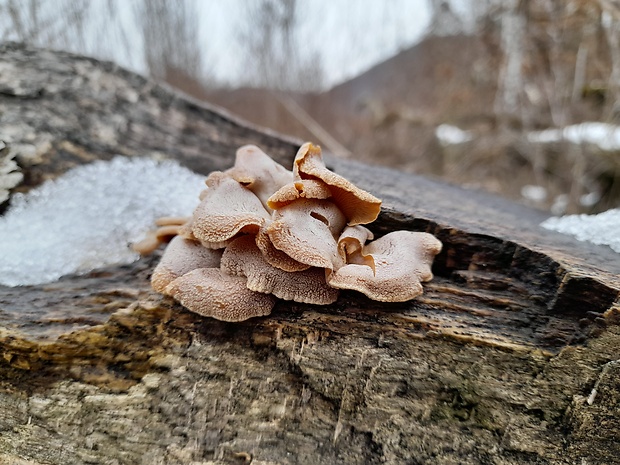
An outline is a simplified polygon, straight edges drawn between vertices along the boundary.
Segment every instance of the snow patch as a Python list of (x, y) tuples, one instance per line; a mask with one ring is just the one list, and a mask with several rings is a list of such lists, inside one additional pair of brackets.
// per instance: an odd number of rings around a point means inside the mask
[(620, 209), (612, 209), (596, 215), (587, 215), (583, 214), (560, 217), (553, 217), (546, 220), (540, 225), (544, 228), (575, 236), (578, 240), (585, 241), (600, 245), (607, 245), (620, 254)]
[(199, 193), (205, 188), (204, 178), (172, 161), (159, 162), (144, 158), (132, 159), (118, 157), (108, 162), (100, 161), (72, 169), (56, 180), (46, 182), (26, 194), (14, 194), (11, 206), (0, 220), (0, 284), (11, 286), (39, 284), (54, 281), (64, 275), (87, 272), (105, 266), (130, 263), (138, 259), (139, 255), (131, 250), (129, 245), (142, 239), (147, 231), (154, 228), (154, 220), (161, 216), (189, 216), (198, 204)]
[(460, 144), (469, 141), (473, 139), (471, 132), (463, 130), (455, 126), (447, 124), (442, 124), (436, 128), (435, 132), (436, 136), (439, 141), (441, 145), (446, 146)]
[(546, 200), (548, 195), (547, 189), (545, 187), (537, 185), (526, 185), (521, 188), (521, 195), (526, 199), (533, 202), (542, 202)]
[(557, 128), (534, 132), (529, 133), (527, 137), (530, 142), (541, 143), (550, 143), (565, 140), (575, 144), (590, 144), (598, 146), (601, 150), (610, 151), (620, 150), (620, 126), (611, 125), (606, 123), (596, 122), (586, 122), (580, 124), (572, 125), (562, 128)]

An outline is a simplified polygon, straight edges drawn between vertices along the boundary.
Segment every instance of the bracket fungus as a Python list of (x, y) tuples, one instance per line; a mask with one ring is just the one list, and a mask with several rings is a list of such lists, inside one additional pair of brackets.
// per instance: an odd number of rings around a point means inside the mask
[(440, 241), (430, 234), (417, 232), (403, 231), (394, 231), (364, 246), (349, 255), (348, 263), (333, 272), (328, 274), (327, 281), (330, 286), (341, 289), (349, 289), (359, 291), (374, 300), (389, 302), (401, 302), (413, 299), (423, 292), (421, 283), (432, 279), (431, 265), (434, 256), (440, 252), (442, 245)]
[(307, 142), (298, 151), (291, 171), (284, 168), (255, 146), (244, 146), (237, 151), (235, 165), (226, 171), (210, 173), (205, 182), (207, 186), (191, 219), (164, 219), (158, 222), (159, 228), (138, 249), (145, 254), (173, 236), (151, 278), (152, 287), (158, 292), (172, 297), (191, 311), (226, 321), (238, 321), (269, 314), (278, 299), (322, 305), (335, 302), (341, 289), (356, 290), (378, 301), (405, 301), (422, 294), (422, 283), (432, 279), (431, 264), (441, 249), (441, 242), (428, 233), (401, 231), (391, 232), (375, 240), (372, 232), (362, 225), (374, 222), (380, 211), (382, 201), (325, 167), (319, 146)]
[(332, 269), (339, 262), (336, 239), (338, 233), (344, 228), (346, 221), (344, 216), (335, 204), (327, 200), (315, 200), (299, 199), (274, 212), (273, 220), (267, 228), (267, 233), (275, 248), (282, 251), (300, 263), (321, 268)]
[(323, 162), (320, 147), (311, 143), (305, 143), (300, 148), (295, 158), (293, 166), (293, 174), (296, 179), (318, 179), (325, 183), (330, 191), (332, 200), (340, 209), (347, 219), (349, 226), (372, 223), (379, 215), (382, 201), (359, 188), (343, 177), (329, 170)]
[(164, 293), (167, 286), (175, 279), (196, 269), (203, 268), (219, 268), (222, 251), (204, 247), (198, 242), (192, 240), (186, 239), (181, 236), (175, 236), (168, 245), (160, 261), (154, 270), (151, 277), (151, 284), (154, 290), (158, 292)]
[(221, 248), (220, 244), (224, 244), (238, 234), (244, 232), (255, 232), (270, 218), (269, 214), (258, 197), (250, 190), (223, 172), (212, 172), (205, 182), (209, 188), (195, 211), (192, 220), (192, 232), (206, 247), (215, 248)]
[(257, 147), (253, 145), (247, 145), (237, 149), (235, 163), (233, 167), (225, 172), (225, 173), (255, 194), (266, 207), (268, 198), (282, 186), (287, 184), (293, 181), (293, 173), (279, 164)]
[(249, 290), (246, 285), (246, 278), (228, 275), (216, 268), (198, 268), (172, 281), (165, 289), (165, 294), (170, 295), (191, 311), (225, 321), (242, 321), (253, 317), (269, 315), (276, 301), (274, 296)]

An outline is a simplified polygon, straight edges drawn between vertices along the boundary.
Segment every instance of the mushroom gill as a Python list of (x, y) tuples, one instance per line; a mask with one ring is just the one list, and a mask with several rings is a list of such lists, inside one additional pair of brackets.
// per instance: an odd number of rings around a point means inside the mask
[(328, 286), (325, 280), (325, 271), (320, 268), (310, 268), (305, 270), (293, 272), (287, 272), (270, 265), (265, 259), (252, 237), (248, 236), (243, 236), (234, 240), (225, 250), (221, 262), (221, 270), (231, 275), (246, 276), (248, 289), (259, 292), (272, 294), (280, 299), (313, 304), (326, 305), (336, 301), (339, 293), (338, 289)]
[(227, 275), (216, 268), (200, 268), (187, 273), (171, 282), (165, 289), (164, 293), (173, 297), (188, 309), (196, 313), (225, 321), (234, 322), (246, 320), (253, 317), (264, 316), (270, 314), (276, 302), (276, 298), (272, 295), (252, 291), (247, 288), (245, 277)]

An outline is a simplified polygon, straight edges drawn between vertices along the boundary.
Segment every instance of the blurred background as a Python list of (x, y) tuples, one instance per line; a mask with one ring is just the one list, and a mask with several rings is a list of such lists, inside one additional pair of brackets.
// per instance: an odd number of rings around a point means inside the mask
[(620, 0), (31, 0), (0, 0), (0, 40), (24, 41), (39, 46), (61, 49), (109, 60), (177, 88), (197, 98), (222, 106), (253, 123), (318, 143), (337, 156), (349, 157), (492, 192), (557, 214), (600, 211), (620, 206)]

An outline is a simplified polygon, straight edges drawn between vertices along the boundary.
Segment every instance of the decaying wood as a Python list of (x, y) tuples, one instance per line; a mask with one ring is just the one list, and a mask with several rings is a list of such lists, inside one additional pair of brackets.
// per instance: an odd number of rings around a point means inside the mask
[[(113, 267), (39, 286), (0, 289), (0, 463), (290, 464), (383, 463), (474, 464), (620, 464), (620, 258), (608, 248), (590, 245), (539, 228), (544, 215), (494, 197), (347, 160), (328, 159), (335, 170), (384, 200), (384, 209), (374, 228), (378, 234), (398, 228), (433, 232), (445, 245), (433, 268), (436, 276), (420, 299), (402, 304), (381, 304), (347, 292), (335, 304), (322, 307), (280, 302), (271, 316), (233, 324), (200, 317), (151, 291), (148, 280), (158, 254), (125, 267)], [(0, 137), (12, 145), (26, 179), (21, 191), (80, 163), (121, 155), (172, 158), (201, 173), (230, 166), (237, 146), (253, 142), (288, 165), (299, 142), (246, 124), (108, 63), (11, 44), (0, 46)]]

